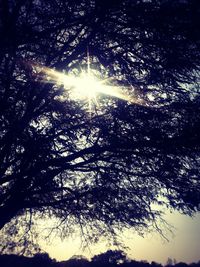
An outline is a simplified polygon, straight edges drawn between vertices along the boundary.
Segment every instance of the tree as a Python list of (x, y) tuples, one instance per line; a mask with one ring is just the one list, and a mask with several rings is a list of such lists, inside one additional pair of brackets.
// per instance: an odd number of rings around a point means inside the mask
[(90, 265), (90, 263), (87, 258), (83, 257), (85, 256), (78, 255), (76, 255), (74, 256), (65, 262), (65, 266), (64, 264), (61, 266), (72, 267), (77, 267), (75, 266), (80, 267), (78, 266), (82, 267), (86, 267)]
[(38, 254), (34, 257), (28, 257), (16, 255), (8, 255), (4, 254), (6, 255), (0, 255), (0, 262), (2, 267), (10, 267), (14, 266), (19, 267), (24, 267), (28, 266), (33, 267), (41, 267), (39, 266), (49, 267), (58, 266), (58, 263), (54, 262), (55, 261), (51, 259), (48, 257), (49, 256), (44, 254), (40, 255)]
[(108, 250), (107, 252), (96, 255), (92, 258), (92, 262), (94, 266), (106, 266), (113, 265), (115, 266), (119, 264), (123, 264), (127, 259), (125, 253), (123, 251), (119, 250)]
[(152, 261), (151, 264), (152, 267), (162, 267), (162, 264), (158, 263), (154, 261)]
[(168, 258), (166, 264), (166, 266), (173, 266), (174, 264), (173, 265), (173, 260), (170, 258)]
[[(151, 206), (152, 204), (165, 205), (189, 215), (199, 210), (200, 197), (199, 164), (199, 141), (200, 125), (198, 76), (200, 63), (199, 20), (200, 5), (198, 0), (183, 1), (143, 0), (134, 1), (66, 0), (49, 1), (31, 0), (0, 0), (0, 34), (4, 37), (0, 41), (0, 162), (0, 229), (12, 220), (26, 213), (43, 217), (56, 217), (64, 227), (79, 225), (83, 233), (89, 233), (96, 238), (96, 230), (101, 235), (115, 235), (115, 230), (124, 227), (133, 227), (139, 231), (152, 225), (157, 228), (156, 220), (162, 213)], [(88, 102), (81, 99), (74, 99), (63, 85), (55, 82), (47, 73), (54, 75), (53, 69), (62, 73), (78, 75), (87, 65), (86, 51), (88, 46), (91, 59), (91, 66), (100, 77), (114, 77), (109, 83), (120, 87), (135, 99), (135, 103), (106, 96), (99, 96), (99, 106), (93, 107), (93, 112), (88, 112)]]

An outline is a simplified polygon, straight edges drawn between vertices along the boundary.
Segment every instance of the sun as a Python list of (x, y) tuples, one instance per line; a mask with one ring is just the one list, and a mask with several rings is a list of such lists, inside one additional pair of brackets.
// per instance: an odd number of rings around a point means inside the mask
[(92, 104), (97, 105), (98, 103), (97, 98), (98, 100), (102, 94), (109, 97), (116, 98), (123, 100), (127, 102), (142, 105), (141, 101), (130, 95), (126, 93), (121, 87), (113, 85), (111, 82), (112, 78), (100, 79), (101, 73), (99, 73), (95, 70), (90, 68), (90, 64), (89, 55), (88, 53), (87, 60), (87, 68), (82, 70), (78, 75), (71, 74), (67, 74), (63, 72), (60, 72), (50, 68), (36, 64), (34, 64), (36, 71), (41, 72), (45, 74), (45, 78), (47, 82), (51, 82), (58, 85), (62, 85), (67, 92), (69, 97), (74, 100), (85, 100), (88, 102), (89, 110), (92, 111)]
[(76, 76), (68, 76), (64, 77), (63, 82), (64, 87), (68, 90), (70, 86), (71, 88), (71, 97), (73, 98), (82, 99), (86, 98), (95, 99), (97, 94), (101, 91), (102, 84), (101, 83), (95, 76), (86, 72), (82, 71), (80, 75), (75, 77)]
[(89, 72), (83, 70), (78, 76), (72, 75), (68, 75), (64, 73), (56, 71), (56, 70), (42, 66), (36, 65), (36, 70), (43, 73), (47, 75), (46, 79), (48, 82), (52, 82), (59, 85), (63, 85), (66, 90), (70, 91), (71, 98), (80, 99), (88, 98), (91, 99), (95, 99), (97, 95), (102, 94), (122, 99), (123, 100), (132, 102), (133, 98), (123, 92), (122, 88), (108, 84), (108, 79), (104, 79), (100, 80), (94, 73), (95, 71), (90, 70)]

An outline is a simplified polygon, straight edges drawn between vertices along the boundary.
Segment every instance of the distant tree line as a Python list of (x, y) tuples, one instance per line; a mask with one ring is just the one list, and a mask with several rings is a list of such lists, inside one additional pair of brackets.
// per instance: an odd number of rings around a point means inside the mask
[(7, 255), (9, 254), (0, 255), (0, 266), (3, 267), (62, 267), (113, 267), (117, 266), (122, 267), (172, 267), (170, 266), (179, 267), (200, 267), (200, 262), (188, 264), (183, 262), (176, 263), (176, 261), (168, 258), (167, 263), (163, 265), (154, 261), (150, 263), (146, 261), (139, 261), (133, 260), (128, 258), (124, 252), (120, 250), (108, 250), (107, 252), (96, 255), (89, 261), (88, 259), (82, 256), (74, 256), (68, 260), (60, 262), (58, 262), (54, 259), (51, 259), (47, 253), (38, 253), (32, 257), (28, 257), (15, 255)]

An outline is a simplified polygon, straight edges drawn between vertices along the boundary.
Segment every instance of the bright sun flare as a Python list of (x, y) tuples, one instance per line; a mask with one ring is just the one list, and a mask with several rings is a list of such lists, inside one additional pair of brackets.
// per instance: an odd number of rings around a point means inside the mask
[(71, 97), (74, 98), (85, 99), (83, 98), (95, 99), (98, 94), (103, 94), (111, 96), (122, 99), (123, 100), (132, 102), (134, 100), (130, 96), (124, 93), (120, 87), (110, 85), (106, 84), (107, 79), (103, 80), (99, 80), (91, 71), (89, 73), (84, 71), (83, 70), (79, 76), (69, 75), (59, 72), (49, 68), (45, 67), (36, 66), (36, 70), (44, 72), (47, 76), (47, 80), (52, 81), (58, 84), (63, 85), (66, 90), (70, 90), (71, 94)]
[(36, 71), (42, 72), (42, 73), (46, 74), (46, 80), (54, 83), (59, 85), (63, 85), (64, 87), (69, 93), (70, 98), (77, 100), (86, 99), (88, 102), (89, 108), (91, 112), (92, 103), (97, 104), (97, 96), (101, 94), (121, 99), (128, 102), (133, 103), (139, 103), (139, 101), (125, 93), (123, 91), (121, 87), (111, 85), (108, 83), (109, 79), (99, 80), (96, 75), (96, 71), (92, 70), (90, 67), (89, 54), (87, 57), (87, 70), (81, 72), (79, 76), (72, 75), (68, 75), (47, 67), (34, 64)]

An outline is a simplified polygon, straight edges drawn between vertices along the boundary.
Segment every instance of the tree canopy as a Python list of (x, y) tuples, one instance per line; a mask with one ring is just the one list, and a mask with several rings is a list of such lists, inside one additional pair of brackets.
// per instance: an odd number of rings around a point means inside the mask
[[(164, 205), (189, 215), (200, 210), (199, 150), (200, 146), (199, 79), (200, 55), (200, 29), (199, 25), (200, 5), (199, 0), (154, 0), (127, 0), (121, 1), (87, 0), (42, 0), (0, 0), (0, 50), (0, 214), (0, 229), (13, 219), (26, 213), (58, 218), (64, 227), (79, 225), (84, 233), (93, 229), (92, 233), (96, 238), (96, 231), (102, 235), (115, 234), (115, 230), (125, 227), (132, 227), (139, 231), (151, 225), (157, 227), (156, 220), (162, 211), (155, 205)], [(66, 75), (72, 74), (78, 77), (81, 71), (87, 68), (87, 49), (89, 49), (91, 68), (103, 79), (107, 79), (135, 99), (135, 103), (103, 95), (97, 95), (97, 103), (92, 102), (92, 111), (88, 112), (88, 102), (84, 99), (74, 99), (63, 85), (55, 82), (41, 70), (48, 68)]]

